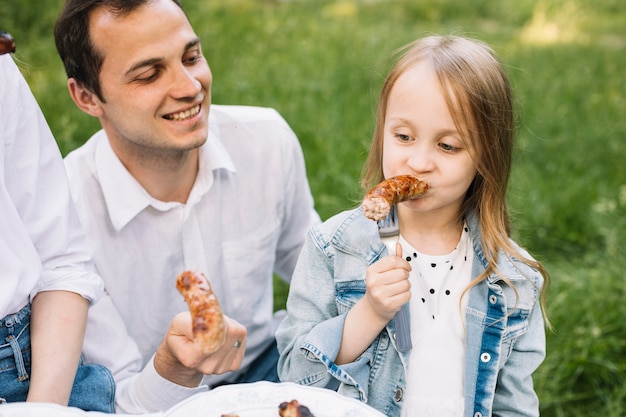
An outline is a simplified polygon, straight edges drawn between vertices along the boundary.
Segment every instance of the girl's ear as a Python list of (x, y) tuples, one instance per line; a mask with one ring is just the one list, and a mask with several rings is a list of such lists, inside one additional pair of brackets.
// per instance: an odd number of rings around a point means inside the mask
[(103, 113), (100, 99), (92, 92), (81, 85), (73, 78), (69, 78), (67, 83), (70, 96), (79, 109), (92, 116), (96, 117), (100, 117)]

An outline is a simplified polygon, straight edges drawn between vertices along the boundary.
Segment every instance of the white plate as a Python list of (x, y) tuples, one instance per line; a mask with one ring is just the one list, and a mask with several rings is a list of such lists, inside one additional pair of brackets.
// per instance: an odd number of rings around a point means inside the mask
[(355, 400), (342, 396), (331, 390), (304, 386), (292, 383), (255, 382), (248, 384), (227, 385), (216, 388), (208, 392), (198, 394), (173, 407), (164, 414), (168, 417), (220, 417), (224, 414), (236, 414), (240, 417), (278, 417), (278, 407), (280, 403), (296, 399), (299, 403), (308, 407), (315, 417), (386, 417), (368, 405)]
[[(49, 403), (23, 402), (0, 404), (0, 417), (107, 417), (113, 415), (94, 411), (89, 412), (73, 407), (66, 407), (55, 404)], [(153, 413), (151, 414), (141, 414), (145, 417), (164, 417), (163, 413)], [(131, 416), (126, 414), (117, 414), (114, 416)]]

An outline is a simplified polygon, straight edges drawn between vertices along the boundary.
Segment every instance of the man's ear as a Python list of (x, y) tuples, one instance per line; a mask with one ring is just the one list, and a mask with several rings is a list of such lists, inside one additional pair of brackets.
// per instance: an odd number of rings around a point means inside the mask
[(73, 78), (69, 78), (67, 82), (69, 93), (72, 99), (79, 109), (92, 116), (96, 117), (100, 117), (103, 112), (101, 105), (101, 101), (96, 94), (87, 89), (80, 84)]

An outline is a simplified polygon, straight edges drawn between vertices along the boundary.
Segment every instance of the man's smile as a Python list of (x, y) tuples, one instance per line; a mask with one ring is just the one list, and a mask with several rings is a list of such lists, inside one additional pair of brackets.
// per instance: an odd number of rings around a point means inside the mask
[(187, 119), (192, 117), (199, 113), (201, 105), (197, 105), (192, 108), (188, 110), (177, 113), (169, 114), (164, 116), (165, 119), (179, 121)]

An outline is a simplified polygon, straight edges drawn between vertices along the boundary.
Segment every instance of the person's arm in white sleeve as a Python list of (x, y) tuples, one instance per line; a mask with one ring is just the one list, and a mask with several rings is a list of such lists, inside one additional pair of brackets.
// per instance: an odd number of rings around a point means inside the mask
[(86, 238), (79, 221), (71, 198), (61, 154), (44, 117), (21, 72), (9, 56), (2, 56), (1, 60), (0, 107), (4, 153), (3, 178), (8, 196), (12, 204), (11, 213), (17, 213), (29, 244), (19, 248), (27, 261), (23, 268), (39, 279), (29, 290), (32, 303), (31, 334), (32, 361), (28, 401), (52, 402), (67, 406), (79, 359), (87, 315), (88, 302), (100, 296), (103, 287), (102, 280), (93, 271)]
[(293, 273), (298, 256), (302, 248), (307, 231), (313, 226), (320, 224), (321, 220), (314, 206), (314, 201), (307, 176), (304, 156), (298, 138), (280, 114), (276, 113), (278, 128), (276, 134), (286, 135), (286, 145), (283, 149), (284, 154), (283, 163), (285, 182), (284, 196), (285, 194), (284, 216), (281, 223), (282, 230), (277, 249), (275, 271), (284, 281), (289, 282)]

